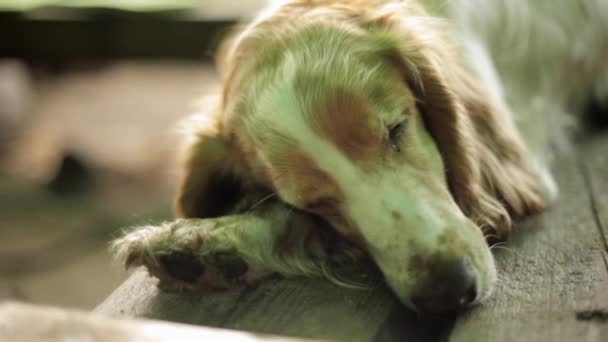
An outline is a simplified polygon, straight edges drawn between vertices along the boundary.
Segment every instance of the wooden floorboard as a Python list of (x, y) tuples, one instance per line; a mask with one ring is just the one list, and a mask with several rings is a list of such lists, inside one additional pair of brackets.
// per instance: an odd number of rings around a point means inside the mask
[(95, 310), (100, 313), (121, 317), (142, 317), (147, 318), (281, 335), (340, 341), (401, 341), (405, 338), (417, 341), (436, 341), (450, 330), (453, 319), (449, 318), (439, 321), (424, 321), (400, 305), (375, 272), (366, 273), (367, 279), (363, 280), (371, 289), (367, 290), (346, 289), (318, 279), (295, 278), (266, 281), (256, 287), (211, 294), (186, 295), (162, 293), (156, 289), (156, 282), (142, 271), (138, 271)]
[(500, 275), (495, 294), (487, 302), (460, 316), (455, 322), (450, 318), (440, 321), (425, 321), (402, 307), (374, 272), (367, 274), (367, 282), (373, 289), (366, 291), (344, 289), (321, 280), (298, 278), (267, 281), (256, 287), (212, 294), (186, 295), (159, 293), (153, 280), (147, 277), (143, 271), (138, 271), (97, 308), (98, 312), (116, 316), (141, 317), (282, 335), (346, 341), (608, 341), (608, 324), (605, 319), (608, 306), (608, 257), (605, 237), (608, 223), (608, 136), (582, 144), (578, 152), (561, 158), (554, 165), (561, 193), (559, 199), (549, 211), (521, 224), (509, 244), (495, 250)]
[[(500, 276), (496, 292), (489, 302), (462, 316), (457, 322), (449, 341), (490, 341), (608, 341), (608, 325), (602, 320), (602, 312), (608, 309), (608, 277), (605, 260), (606, 253), (604, 241), (598, 225), (597, 210), (606, 218), (608, 206), (604, 201), (599, 208), (597, 200), (591, 198), (590, 187), (602, 195), (601, 201), (607, 200), (608, 150), (608, 138), (590, 144), (583, 144), (579, 151), (558, 160), (554, 168), (560, 188), (560, 197), (551, 210), (523, 224), (505, 249), (496, 251)], [(589, 178), (585, 173), (591, 173), (593, 177)]]
[(584, 153), (581, 160), (584, 170), (585, 176), (589, 185), (592, 204), (592, 209), (596, 222), (596, 226), (601, 235), (604, 255), (608, 272), (608, 135), (602, 135), (590, 138), (584, 145)]

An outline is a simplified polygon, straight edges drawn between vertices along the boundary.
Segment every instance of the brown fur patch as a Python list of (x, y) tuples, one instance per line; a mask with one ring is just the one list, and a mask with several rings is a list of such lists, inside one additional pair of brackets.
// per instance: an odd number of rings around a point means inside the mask
[(367, 160), (380, 156), (381, 140), (382, 137), (378, 130), (374, 131), (373, 122), (373, 116), (369, 113), (369, 109), (364, 98), (360, 96), (350, 93), (343, 89), (337, 89), (335, 93), (326, 97), (322, 104), (315, 109), (314, 128), (323, 138), (330, 141), (351, 160)]
[(201, 134), (196, 142), (189, 147), (183, 168), (183, 172), (174, 205), (174, 211), (178, 217), (216, 217), (226, 214), (240, 196), (242, 189), (241, 179), (229, 167), (233, 161), (229, 156), (230, 150), (225, 142), (218, 136)]
[(291, 187), (293, 191), (297, 193), (297, 203), (292, 204), (304, 209), (310, 209), (307, 207), (321, 207), (321, 202), (336, 209), (340, 207), (344, 201), (344, 195), (335, 180), (331, 175), (320, 169), (312, 159), (306, 155), (298, 152), (284, 151), (281, 157), (281, 162), (274, 162), (274, 168), (270, 171), (273, 175), (273, 182), (277, 188), (283, 187), (287, 188)]
[(274, 167), (271, 171), (273, 178), (273, 182), (276, 188), (280, 188), (287, 189), (291, 187), (289, 191), (297, 194), (297, 198), (292, 198), (292, 204), (301, 209), (318, 215), (322, 217), (345, 236), (353, 241), (357, 241), (360, 239), (359, 234), (356, 230), (344, 215), (343, 211), (345, 200), (345, 196), (333, 176), (320, 169), (310, 157), (300, 153), (288, 153), (286, 150), (285, 155), (281, 156), (281, 163), (274, 163)]

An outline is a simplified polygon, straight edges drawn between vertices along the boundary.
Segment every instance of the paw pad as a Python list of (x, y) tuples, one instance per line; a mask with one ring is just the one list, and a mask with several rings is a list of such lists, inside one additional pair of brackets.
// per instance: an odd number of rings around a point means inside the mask
[(247, 263), (239, 256), (235, 254), (224, 252), (220, 252), (215, 255), (216, 266), (226, 280), (232, 280), (242, 276), (248, 271), (249, 267)]
[(170, 254), (162, 256), (159, 259), (167, 273), (172, 277), (179, 280), (190, 283), (196, 282), (205, 271), (205, 267), (195, 255), (177, 252), (174, 252)]

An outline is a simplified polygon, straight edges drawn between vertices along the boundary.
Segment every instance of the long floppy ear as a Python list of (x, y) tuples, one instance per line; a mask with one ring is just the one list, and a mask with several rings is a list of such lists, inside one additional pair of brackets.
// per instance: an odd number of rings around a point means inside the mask
[[(542, 210), (545, 204), (540, 193), (540, 178), (533, 168), (531, 157), (515, 126), (510, 112), (493, 101), (492, 97), (472, 78), (455, 64), (445, 63), (451, 70), (426, 70), (425, 89), (434, 88), (431, 92), (425, 92), (425, 107), (426, 121), (432, 134), (438, 142), (442, 154), (446, 162), (448, 181), (457, 202), (465, 213), (483, 228), (490, 230), (500, 239), (507, 237), (510, 231), (512, 219), (517, 220)], [(442, 108), (436, 108), (432, 103), (437, 102), (448, 103)], [(447, 111), (452, 113), (447, 122), (444, 116)], [(440, 72), (444, 72), (446, 76), (442, 81)]]
[(450, 50), (450, 45), (442, 33), (443, 27), (438, 19), (428, 16), (419, 8), (402, 8), (401, 11), (381, 11), (373, 17), (376, 27), (381, 27), (382, 39), (394, 40), (394, 48), (386, 50), (387, 57), (405, 74), (406, 81), (417, 97), (426, 125), (436, 142), (444, 160), (448, 184), (455, 200), (463, 212), (488, 233), (494, 234), (498, 239), (507, 237), (511, 227), (511, 219), (519, 219), (543, 209), (544, 205), (540, 195), (538, 177), (533, 170), (529, 155), (513, 123), (509, 112), (494, 102), (489, 94), (459, 66), (457, 56)]
[(177, 217), (193, 217), (204, 218), (225, 215), (233, 209), (245, 191), (245, 182), (239, 171), (237, 160), (230, 145), (223, 136), (220, 129), (220, 123), (215, 117), (201, 116), (195, 116), (185, 123), (192, 135), (186, 145), (181, 178), (174, 204), (174, 210)]
[(418, 91), (427, 126), (437, 142), (445, 162), (447, 178), (454, 197), (464, 213), (473, 219), (482, 229), (493, 232), (498, 238), (504, 238), (510, 233), (511, 219), (519, 219), (543, 209), (544, 204), (539, 193), (538, 175), (534, 174), (528, 152), (512, 121), (509, 112), (494, 103), (490, 95), (455, 63), (448, 54), (440, 56), (444, 60), (434, 60), (438, 55), (432, 57), (419, 54), (413, 64), (416, 68), (422, 86)]

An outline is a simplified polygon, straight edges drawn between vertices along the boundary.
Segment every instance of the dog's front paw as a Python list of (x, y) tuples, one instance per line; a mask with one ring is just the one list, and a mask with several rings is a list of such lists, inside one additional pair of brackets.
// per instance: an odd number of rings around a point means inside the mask
[(239, 255), (235, 252), (222, 252), (212, 253), (202, 256), (195, 253), (180, 251), (175, 251), (158, 256), (158, 263), (152, 266), (145, 264), (151, 274), (160, 279), (159, 286), (163, 290), (175, 292), (189, 291), (200, 289), (223, 289), (245, 284), (250, 284), (255, 282), (258, 278), (252, 266)]
[(221, 289), (243, 284), (250, 284), (261, 278), (264, 274), (244, 258), (235, 247), (235, 238), (222, 225), (222, 221), (217, 219), (185, 219), (154, 226), (149, 226), (136, 228), (118, 240), (114, 241), (112, 248), (116, 256), (124, 263), (127, 268), (138, 266), (145, 266), (149, 273), (160, 280), (159, 287), (169, 291), (183, 291), (201, 289)]

